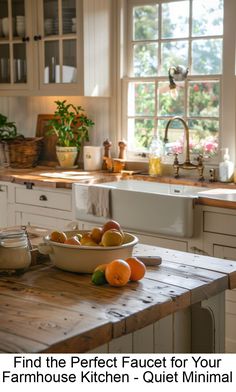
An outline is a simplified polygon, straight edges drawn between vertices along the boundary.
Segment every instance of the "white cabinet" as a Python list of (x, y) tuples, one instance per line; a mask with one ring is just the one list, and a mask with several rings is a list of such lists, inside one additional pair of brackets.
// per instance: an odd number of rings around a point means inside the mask
[(18, 0), (7, 0), (1, 1), (0, 14), (1, 25), (0, 34), (0, 87), (1, 91), (6, 91), (10, 92), (14, 89), (16, 92), (25, 91), (31, 87), (31, 78), (28, 74), (29, 69), (32, 69), (32, 25), (30, 25), (31, 10), (30, 1)]
[(1, 0), (0, 17), (3, 27), (0, 31), (0, 95), (69, 95), (110, 96), (110, 83), (111, 17), (111, 0), (39, 0), (35, 2), (28, 0)]
[[(227, 313), (226, 322), (226, 348), (227, 352), (236, 353), (236, 290), (228, 290), (226, 293), (226, 315)], [(222, 245), (214, 245), (214, 256), (217, 257), (227, 259), (236, 260), (236, 248), (229, 247)]]
[(91, 223), (83, 221), (79, 221), (78, 224), (79, 231), (80, 230), (88, 230), (88, 231), (94, 228), (95, 227), (99, 227), (103, 225), (101, 224), (95, 223)]
[(51, 229), (56, 229), (60, 230), (65, 229), (68, 224), (72, 221), (72, 201), (71, 190), (62, 189), (54, 190), (46, 188), (39, 188), (35, 187), (32, 189), (28, 189), (22, 185), (16, 185), (14, 188), (14, 204), (12, 204), (12, 213), (14, 216), (14, 224), (19, 225), (27, 225), (45, 227)]
[(8, 219), (7, 220), (8, 216), (7, 199), (7, 186), (0, 183), (0, 229), (3, 227), (7, 227)]
[(139, 239), (139, 242), (148, 245), (152, 245), (171, 249), (175, 249), (181, 251), (188, 251), (188, 242), (186, 241), (178, 240), (167, 238), (141, 234), (137, 233), (136, 233)]
[[(204, 207), (203, 212), (203, 220), (204, 222), (203, 227), (204, 249), (209, 255), (224, 259), (236, 260), (236, 211), (231, 209), (216, 208), (210, 207)], [(236, 353), (236, 290), (227, 290), (226, 295), (226, 352), (229, 352)]]

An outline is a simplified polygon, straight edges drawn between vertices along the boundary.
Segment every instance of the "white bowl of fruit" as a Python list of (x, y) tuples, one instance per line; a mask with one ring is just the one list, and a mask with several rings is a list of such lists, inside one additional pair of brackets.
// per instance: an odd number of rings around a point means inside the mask
[(99, 265), (109, 263), (115, 259), (125, 259), (132, 256), (133, 248), (138, 242), (138, 238), (131, 234), (123, 231), (118, 222), (109, 219), (102, 227), (95, 227), (89, 231), (81, 231), (77, 230), (69, 231), (53, 231), (48, 236), (44, 237), (44, 243), (38, 244), (38, 249), (40, 253), (49, 255), (50, 259), (55, 266), (61, 269), (68, 271), (82, 273), (93, 273), (94, 269)]

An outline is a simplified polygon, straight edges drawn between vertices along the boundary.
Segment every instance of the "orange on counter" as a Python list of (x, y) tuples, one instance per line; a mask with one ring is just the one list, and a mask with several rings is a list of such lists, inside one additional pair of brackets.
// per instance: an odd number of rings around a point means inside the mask
[(131, 270), (130, 280), (132, 281), (136, 281), (141, 280), (144, 276), (146, 272), (146, 267), (144, 263), (136, 257), (130, 257), (125, 260), (129, 265)]
[(131, 270), (129, 264), (125, 261), (121, 259), (116, 259), (114, 260), (108, 264), (105, 270), (105, 276), (107, 281), (110, 285), (118, 287), (123, 286), (129, 281), (131, 273)]

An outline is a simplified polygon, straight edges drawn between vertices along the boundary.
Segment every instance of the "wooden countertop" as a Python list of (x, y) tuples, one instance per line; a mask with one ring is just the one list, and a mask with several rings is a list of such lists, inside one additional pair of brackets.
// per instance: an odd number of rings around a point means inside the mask
[(142, 328), (172, 313), (185, 308), (210, 297), (227, 289), (232, 289), (236, 287), (236, 262), (144, 245), (136, 245), (135, 250), (135, 255), (160, 255), (163, 260), (162, 265), (155, 267), (147, 267), (147, 274), (141, 282), (132, 282), (121, 288), (113, 288), (108, 285), (102, 286), (96, 286), (91, 283), (91, 275), (74, 274), (57, 269), (49, 263), (33, 266), (21, 276), (0, 276), (0, 310), (1, 314), (0, 333), (0, 353), (33, 352), (85, 352), (110, 341), (115, 338)]
[[(81, 170), (67, 170), (67, 171), (55, 168), (37, 166), (39, 167), (28, 169), (8, 169), (0, 170), (0, 181), (10, 182), (18, 184), (24, 184), (28, 182), (32, 183), (36, 186), (41, 187), (60, 188), (71, 189), (73, 183), (97, 184), (100, 183), (113, 181), (121, 179), (131, 179), (182, 185), (186, 185), (202, 187), (203, 189), (212, 188), (217, 188), (236, 189), (236, 184), (232, 183), (211, 182), (207, 181), (200, 182), (191, 178), (183, 177), (176, 179), (172, 177), (163, 176), (159, 177), (152, 177), (148, 175), (140, 174), (136, 174), (124, 175), (120, 173), (112, 173), (105, 171), (100, 171), (88, 172)], [(200, 204), (216, 207), (236, 209), (236, 202), (224, 200), (218, 200), (200, 197), (197, 202)]]

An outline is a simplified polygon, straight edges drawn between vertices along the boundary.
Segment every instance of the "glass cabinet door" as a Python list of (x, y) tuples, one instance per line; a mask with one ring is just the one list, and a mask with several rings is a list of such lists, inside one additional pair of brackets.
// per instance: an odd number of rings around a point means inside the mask
[(19, 84), (27, 84), (27, 44), (30, 38), (26, 36), (25, 0), (1, 0), (0, 15), (0, 84), (8, 84), (11, 86)]
[(43, 84), (73, 84), (77, 83), (77, 70), (78, 66), (77, 61), (77, 10), (77, 0), (43, 0), (43, 36), (42, 40), (43, 46), (43, 67), (44, 71), (43, 78)]

